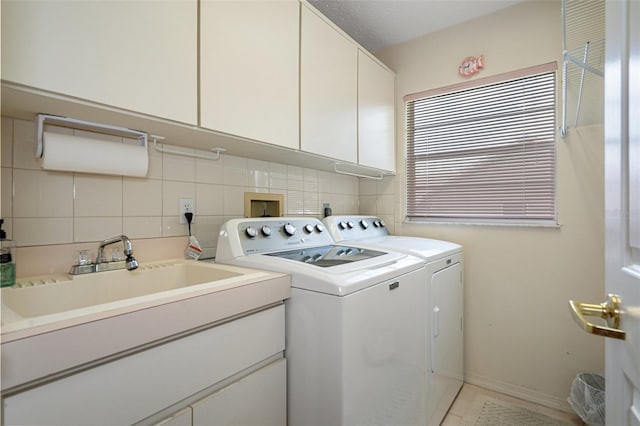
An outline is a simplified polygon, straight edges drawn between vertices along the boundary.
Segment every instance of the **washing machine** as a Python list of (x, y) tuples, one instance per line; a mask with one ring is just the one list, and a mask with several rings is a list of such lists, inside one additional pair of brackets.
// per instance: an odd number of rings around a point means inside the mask
[(285, 302), (288, 424), (292, 426), (425, 425), (425, 324), (423, 320), (426, 296), (424, 283), (426, 271), (422, 260), (413, 256), (384, 249), (373, 249), (336, 244), (321, 222), (314, 218), (248, 218), (230, 220), (221, 227), (215, 261), (230, 264), (291, 274), (291, 298)]
[(443, 419), (463, 384), (464, 375), (463, 328), (463, 251), (460, 245), (450, 242), (416, 237), (394, 236), (390, 234), (383, 220), (374, 216), (328, 216), (322, 221), (336, 242), (379, 250), (391, 250), (403, 252), (425, 260), (427, 273), (425, 278), (426, 298), (426, 307), (425, 318), (427, 334), (426, 338), (427, 374), (426, 380), (427, 398), (427, 425), (439, 425)]

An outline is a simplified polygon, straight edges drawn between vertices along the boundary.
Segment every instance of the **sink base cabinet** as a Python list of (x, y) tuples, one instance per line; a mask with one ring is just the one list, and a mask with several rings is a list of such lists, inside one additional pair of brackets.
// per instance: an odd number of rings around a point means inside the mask
[[(3, 423), (7, 425), (28, 424), (32, 425), (71, 424), (95, 425), (100, 424), (132, 424), (143, 420), (171, 406), (176, 407), (176, 412), (188, 407), (180, 407), (178, 403), (239, 373), (244, 378), (227, 386), (197, 405), (206, 416), (217, 416), (216, 412), (222, 405), (227, 410), (219, 412), (222, 418), (233, 418), (233, 413), (250, 414), (257, 396), (282, 393), (286, 375), (283, 360), (275, 362), (255, 372), (265, 360), (281, 357), (284, 350), (284, 307), (283, 304), (151, 347), (3, 398)], [(179, 425), (187, 414), (178, 413), (169, 419)], [(284, 404), (282, 397), (274, 397), (280, 404)], [(286, 404), (279, 409), (285, 413)]]
[(192, 405), (193, 415), (193, 426), (207, 426), (215, 424), (221, 426), (242, 425), (283, 426), (287, 424), (286, 409), (286, 359), (280, 359), (242, 379), (199, 401)]

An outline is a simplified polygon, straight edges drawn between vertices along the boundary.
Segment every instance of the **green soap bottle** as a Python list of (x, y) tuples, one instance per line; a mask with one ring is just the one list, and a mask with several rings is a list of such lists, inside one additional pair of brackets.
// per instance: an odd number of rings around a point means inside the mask
[(0, 287), (9, 287), (15, 285), (16, 277), (16, 266), (14, 260), (14, 252), (15, 246), (13, 241), (6, 238), (6, 232), (2, 228), (5, 219), (0, 219)]

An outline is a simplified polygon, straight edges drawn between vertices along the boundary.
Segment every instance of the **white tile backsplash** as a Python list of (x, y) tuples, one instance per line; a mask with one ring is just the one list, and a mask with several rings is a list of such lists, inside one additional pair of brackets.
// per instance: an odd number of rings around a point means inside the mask
[(303, 191), (303, 215), (321, 216), (321, 211), (320, 198), (319, 193), (315, 192)]
[(197, 183), (196, 186), (196, 195), (195, 199), (198, 200), (195, 207), (196, 220), (199, 220), (201, 216), (222, 216), (224, 213), (224, 186), (220, 185), (203, 184)]
[(269, 163), (269, 186), (270, 190), (287, 190), (287, 166), (282, 164), (274, 163)]
[(184, 236), (188, 235), (188, 229), (187, 224), (179, 224), (179, 216), (162, 216), (162, 237), (167, 237)]
[(248, 159), (249, 186), (257, 188), (269, 188), (269, 163), (264, 161)]
[(224, 175), (223, 162), (222, 157), (218, 160), (196, 159), (196, 182), (222, 185), (224, 182)]
[(155, 179), (147, 179), (124, 177), (122, 189), (123, 207), (123, 216), (128, 217), (137, 217), (141, 216), (162, 217), (162, 181)]
[(299, 167), (291, 166), (287, 166), (287, 189), (290, 191), (304, 191), (304, 178), (303, 169)]
[(117, 217), (76, 217), (74, 220), (74, 242), (99, 241), (123, 234), (123, 219), (122, 215)]
[(74, 179), (74, 217), (123, 217), (123, 178), (120, 176), (108, 176), (81, 174), (75, 174)]
[(128, 236), (130, 239), (151, 238), (158, 238), (162, 236), (162, 216), (139, 216), (133, 217), (125, 216), (123, 219), (123, 234)]
[(395, 210), (394, 201), (394, 195), (379, 195), (377, 198), (377, 206), (376, 204), (377, 211), (377, 215), (389, 215), (393, 216)]
[(163, 182), (162, 199), (162, 216), (179, 216), (180, 213), (179, 208), (179, 200), (182, 198), (190, 198), (195, 200), (195, 183), (191, 182), (180, 182), (164, 180)]
[(72, 216), (67, 218), (14, 218), (13, 223), (13, 238), (17, 246), (23, 246), (42, 245), (72, 243), (73, 239), (74, 225)]
[(285, 209), (286, 215), (291, 215), (296, 216), (304, 214), (304, 191), (293, 191), (289, 190), (286, 194)]
[(246, 158), (224, 155), (223, 158), (224, 185), (247, 187), (249, 182), (248, 175), (248, 161)]
[(376, 199), (377, 199), (376, 195), (360, 195), (360, 201), (359, 210), (360, 214), (365, 215), (377, 215), (377, 203)]
[(0, 201), (1, 205), (1, 213), (0, 213), (3, 218), (8, 217), (12, 217), (13, 203), (13, 199), (12, 195), (13, 191), (13, 178), (12, 169), (9, 167), (1, 167), (1, 177), (0, 175), (1, 182), (0, 192), (1, 197)]
[(35, 157), (35, 125), (32, 121), (18, 120), (14, 120), (13, 133), (13, 167), (16, 168), (37, 170), (41, 170), (41, 168), (38, 164)]
[(248, 189), (244, 187), (230, 186), (224, 186), (223, 197), (223, 214), (227, 216), (242, 217), (244, 214), (244, 193)]
[(303, 186), (303, 191), (318, 194), (319, 188), (319, 178), (318, 171), (313, 169), (304, 169), (303, 172), (304, 181)]
[(19, 169), (14, 169), (13, 176), (14, 191), (13, 202), (13, 217), (18, 218), (73, 217), (73, 175), (69, 173)]
[[(191, 228), (208, 256), (214, 255), (220, 226), (227, 220), (244, 216), (244, 192), (271, 192), (285, 195), (284, 214), (322, 216), (322, 203), (330, 202), (335, 214), (358, 213), (361, 184), (357, 178), (322, 171), (222, 154), (220, 161), (197, 159), (159, 152), (149, 143), (149, 171), (145, 178), (120, 177), (64, 172), (43, 171), (34, 157), (35, 129), (34, 122), (2, 117), (2, 177), (1, 188), (2, 216), (5, 220), (5, 229), (11, 233), (19, 246), (49, 245), (78, 242), (96, 242), (122, 233), (134, 239), (187, 236), (187, 225), (179, 223), (178, 199), (183, 198), (194, 198), (196, 219)], [(74, 130), (50, 126), (49, 131), (74, 133)], [(174, 148), (194, 152), (190, 148)]]
[(0, 144), (0, 165), (3, 167), (12, 167), (13, 163), (13, 146), (12, 142), (13, 138), (13, 120), (8, 118), (2, 117), (1, 125)]
[[(168, 180), (188, 182), (195, 182), (195, 158), (171, 154), (164, 154), (162, 164), (162, 175), (163, 179)], [(196, 150), (179, 147), (174, 147), (176, 151), (182, 151), (186, 153), (194, 153)]]
[(366, 195), (369, 196), (375, 196), (377, 193), (377, 181), (373, 179), (372, 179), (362, 178), (364, 179), (360, 179), (360, 185), (359, 190), (360, 196)]

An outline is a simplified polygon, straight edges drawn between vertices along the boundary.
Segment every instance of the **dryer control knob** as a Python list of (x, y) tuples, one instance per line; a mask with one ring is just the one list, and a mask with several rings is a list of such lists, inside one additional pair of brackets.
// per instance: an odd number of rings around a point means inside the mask
[(261, 229), (262, 234), (266, 237), (270, 236), (272, 232), (270, 227), (265, 225)]
[(347, 223), (343, 221), (342, 220), (339, 224), (339, 227), (344, 230), (345, 229), (347, 228)]
[(257, 231), (252, 227), (250, 226), (245, 229), (245, 233), (247, 237), (251, 238), (255, 238), (257, 235)]
[(369, 226), (369, 225), (368, 221), (367, 221), (363, 219), (363, 220), (360, 221), (360, 224), (363, 229), (367, 229)]
[(309, 224), (306, 224), (303, 228), (306, 233), (310, 234), (312, 233), (314, 229), (313, 225)]
[(325, 228), (323, 225), (318, 223), (319, 224), (316, 224), (315, 228), (318, 233), (320, 233), (324, 232)]
[(289, 223), (286, 223), (283, 228), (286, 235), (287, 234), (289, 236), (294, 236), (297, 230), (293, 224)]
[(353, 229), (355, 225), (354, 224), (352, 221), (348, 221), (347, 224), (347, 226), (350, 228), (348, 229)]

